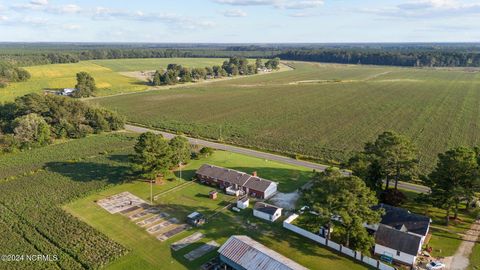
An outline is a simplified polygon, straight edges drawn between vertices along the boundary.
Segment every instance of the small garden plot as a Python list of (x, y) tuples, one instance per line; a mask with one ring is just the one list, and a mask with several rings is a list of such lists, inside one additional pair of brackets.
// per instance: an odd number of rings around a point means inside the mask
[(193, 234), (176, 242), (171, 245), (171, 248), (175, 251), (177, 251), (191, 244), (196, 242), (201, 239), (204, 238), (204, 234), (200, 233), (201, 232), (197, 232)]
[(124, 215), (128, 215), (140, 209), (143, 209), (144, 208), (143, 205), (138, 205), (140, 206), (135, 206), (128, 209), (126, 209), (120, 212), (120, 214)]
[(161, 234), (156, 238), (162, 242), (174, 236), (175, 235), (180, 233), (190, 228), (190, 226), (186, 224), (181, 224), (173, 229)]
[(142, 227), (147, 227), (157, 222), (162, 220), (164, 218), (169, 216), (169, 214), (165, 213), (161, 213), (159, 214), (154, 216), (138, 222), (136, 224)]
[(150, 207), (152, 208), (145, 209), (145, 210), (138, 213), (132, 215), (128, 217), (133, 221), (146, 217), (147, 215), (160, 213), (161, 211), (160, 209), (155, 207)]
[(113, 214), (124, 211), (139, 205), (146, 204), (146, 202), (138, 197), (134, 195), (129, 192), (123, 192), (100, 200), (96, 203), (99, 205), (110, 213)]
[(160, 223), (147, 229), (147, 232), (151, 234), (157, 233), (158, 232), (164, 228), (165, 228), (173, 224), (179, 223), (177, 222), (179, 221), (175, 218), (172, 218), (168, 220)]
[(209, 252), (214, 250), (220, 246), (218, 243), (212, 240), (212, 241), (209, 242), (203, 245), (196, 249), (195, 249), (188, 253), (183, 256), (190, 261), (192, 261), (201, 257)]

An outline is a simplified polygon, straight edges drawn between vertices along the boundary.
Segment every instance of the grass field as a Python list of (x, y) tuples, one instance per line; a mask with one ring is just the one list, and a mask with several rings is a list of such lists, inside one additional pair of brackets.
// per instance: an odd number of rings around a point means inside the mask
[(163, 59), (126, 59), (83, 61), (78, 63), (68, 64), (57, 64), (26, 67), (33, 78), (25, 82), (13, 83), (5, 88), (0, 88), (0, 102), (11, 101), (16, 97), (20, 96), (33, 92), (41, 93), (46, 89), (54, 89), (73, 88), (76, 83), (76, 73), (83, 71), (90, 73), (95, 78), (97, 86), (99, 90), (96, 95), (101, 96), (141, 91), (145, 90), (149, 88), (145, 83), (133, 78), (122, 75), (117, 72), (124, 71), (129, 71), (152, 70), (164, 68), (170, 63), (179, 63), (188, 67), (207, 66), (211, 66), (215, 64), (221, 64), (224, 59), (194, 58), (167, 58)]
[[(95, 204), (95, 200), (121, 192), (128, 191), (144, 199), (149, 199), (149, 185), (144, 183), (137, 182), (117, 186), (67, 204), (64, 208), (71, 213), (129, 249), (130, 253), (109, 265), (106, 269), (158, 269), (159, 265), (172, 269), (196, 269), (215, 255), (214, 251), (192, 262), (186, 261), (182, 256), (204, 243), (213, 240), (222, 243), (232, 234), (246, 234), (267, 246), (289, 257), (311, 269), (367, 269), (362, 265), (356, 264), (346, 258), (321, 247), (316, 244), (287, 231), (281, 227), (281, 221), (273, 224), (265, 223), (253, 217), (251, 208), (239, 214), (226, 210), (221, 211), (205, 225), (200, 228), (184, 232), (162, 243), (151, 236), (124, 216), (110, 214)], [(216, 152), (213, 156), (200, 160), (193, 161), (182, 170), (182, 179), (167, 180), (163, 186), (156, 186), (156, 193), (160, 189), (167, 190), (183, 183), (191, 177), (196, 169), (203, 163), (208, 163), (240, 169), (250, 172), (255, 168), (261, 176), (280, 181), (280, 188), (291, 190), (303, 184), (306, 180), (309, 172), (305, 169), (262, 160), (232, 153)], [(197, 211), (209, 216), (227, 204), (232, 197), (220, 194), (217, 200), (208, 199), (208, 192), (213, 188), (197, 183), (193, 183), (178, 190), (168, 193), (158, 198), (156, 202), (160, 207), (180, 220), (184, 220), (189, 213)], [(199, 231), (207, 235), (201, 241), (176, 252), (170, 250), (170, 244), (195, 232)], [(252, 223), (256, 224), (256, 229), (252, 229)], [(294, 180), (294, 184), (287, 183)], [(175, 172), (178, 177), (180, 172)]]
[(366, 141), (374, 140), (377, 135), (386, 130), (397, 131), (411, 137), (419, 149), (422, 168), (429, 168), (433, 166), (437, 153), (457, 145), (474, 145), (480, 143), (480, 73), (461, 70), (426, 69), (305, 63), (294, 63), (296, 70), (225, 81), (168, 90), (105, 98), (96, 102), (125, 114), (130, 121), (162, 129), (185, 132), (190, 135), (223, 140), (230, 143), (285, 153), (313, 156), (328, 161), (346, 160), (353, 151), (361, 149)]
[(476, 270), (480, 269), (480, 244), (478, 241), (475, 245), (473, 250), (470, 256), (470, 265), (469, 269), (472, 270)]

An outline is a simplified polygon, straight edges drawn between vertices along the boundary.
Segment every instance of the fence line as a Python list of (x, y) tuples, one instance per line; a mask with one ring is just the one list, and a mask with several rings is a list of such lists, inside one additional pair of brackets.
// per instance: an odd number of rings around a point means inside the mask
[(327, 246), (348, 256), (358, 261), (360, 261), (373, 267), (382, 270), (395, 270), (395, 268), (391, 266), (387, 265), (382, 262), (377, 260), (361, 254), (361, 252), (352, 250), (344, 246), (329, 240), (328, 244), (326, 239), (322, 237), (292, 224), (291, 223), (300, 216), (297, 214), (291, 214), (283, 223), (283, 227), (289, 230), (301, 235), (322, 245)]

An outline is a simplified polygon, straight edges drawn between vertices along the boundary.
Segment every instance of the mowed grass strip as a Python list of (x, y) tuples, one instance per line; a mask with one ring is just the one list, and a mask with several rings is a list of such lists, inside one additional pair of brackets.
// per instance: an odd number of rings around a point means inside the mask
[[(188, 261), (182, 256), (206, 242), (214, 240), (222, 244), (233, 234), (243, 234), (248, 235), (263, 244), (311, 269), (367, 269), (367, 268), (300, 236), (294, 234), (282, 228), (280, 221), (272, 224), (253, 217), (251, 208), (238, 214), (227, 209), (220, 212), (204, 226), (181, 233), (164, 242), (159, 241), (126, 217), (119, 215), (112, 215), (97, 205), (94, 201), (120, 192), (127, 191), (147, 200), (150, 192), (148, 183), (135, 182), (116, 186), (85, 198), (74, 201), (64, 206), (68, 212), (79, 218), (129, 249), (130, 253), (108, 265), (106, 269), (157, 269), (161, 267), (172, 269), (198, 269), (200, 265), (215, 256), (217, 252), (212, 252), (192, 262)], [(201, 164), (208, 163), (231, 168), (242, 169), (249, 173), (256, 169), (262, 177), (280, 181), (280, 189), (290, 190), (308, 181), (309, 170), (232, 153), (218, 151), (213, 155), (204, 159), (191, 161), (182, 171), (182, 179), (178, 178), (180, 172), (176, 171), (176, 178), (168, 177), (163, 185), (154, 185), (158, 193), (159, 189), (168, 190), (189, 180), (195, 171)], [(197, 211), (209, 216), (228, 204), (233, 198), (220, 192), (217, 200), (208, 199), (208, 192), (214, 188), (198, 183), (193, 183), (182, 188), (159, 197), (155, 203), (166, 212), (183, 221), (190, 212)], [(192, 234), (198, 230), (205, 235), (204, 239), (176, 252), (171, 251), (170, 244)], [(255, 230), (252, 226), (247, 224), (255, 224)]]
[(183, 132), (191, 135), (224, 141), (249, 147), (284, 153), (313, 156), (326, 161), (344, 161), (355, 151), (361, 150), (365, 142), (374, 140), (378, 134), (386, 130), (393, 130), (409, 136), (419, 148), (421, 165), (425, 169), (432, 168), (438, 153), (457, 145), (477, 145), (480, 141), (480, 76), (478, 72), (468, 72), (461, 70), (443, 70), (298, 63), (293, 63), (295, 70), (213, 83), (206, 86), (197, 86), (108, 98), (94, 101), (126, 115), (130, 121), (161, 129)]

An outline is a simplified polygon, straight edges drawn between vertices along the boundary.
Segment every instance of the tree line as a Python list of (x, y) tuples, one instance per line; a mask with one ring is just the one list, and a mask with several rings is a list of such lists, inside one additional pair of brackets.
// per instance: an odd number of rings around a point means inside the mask
[(73, 47), (67, 47), (55, 50), (47, 48), (43, 50), (31, 48), (20, 51), (3, 52), (0, 56), (0, 61), (9, 62), (18, 66), (63, 63), (73, 63), (86, 60), (105, 59), (143, 58), (206, 57), (226, 57), (239, 56), (253, 58), (273, 58), (277, 57), (287, 60), (310, 61), (336, 63), (419, 67), (480, 67), (480, 53), (477, 47), (472, 48), (463, 46), (452, 47), (444, 46), (408, 46), (404, 45), (392, 46), (340, 46), (289, 46), (285, 45), (257, 46), (224, 46), (204, 48), (187, 47), (169, 48), (150, 48), (146, 46), (135, 48), (118, 47), (111, 45), (110, 47), (98, 46), (85, 46), (80, 49)]
[(374, 242), (373, 237), (364, 229), (364, 224), (379, 224), (383, 210), (375, 206), (380, 202), (396, 206), (402, 205), (406, 200), (406, 196), (398, 188), (399, 180), (420, 179), (424, 185), (431, 188), (431, 193), (421, 195), (416, 199), (445, 210), (445, 222), (447, 227), (451, 219), (457, 220), (461, 203), (465, 205), (465, 209), (469, 211), (472, 203), (477, 199), (480, 191), (480, 147), (456, 147), (438, 155), (438, 163), (431, 173), (421, 174), (418, 169), (418, 153), (416, 148), (409, 138), (391, 131), (387, 131), (379, 135), (375, 141), (366, 143), (363, 151), (350, 159), (344, 166), (351, 169), (353, 174), (346, 174), (335, 168), (330, 168), (322, 172), (317, 172), (313, 178), (311, 187), (305, 189), (302, 193), (302, 202), (310, 207), (314, 214), (309, 216), (304, 222), (315, 229), (326, 228), (327, 233), (326, 238), (330, 240), (330, 228), (335, 227), (335, 237), (344, 245), (357, 250), (368, 252)]
[(399, 51), (360, 49), (299, 49), (297, 50), (288, 50), (280, 52), (277, 56), (283, 59), (288, 60), (308, 61), (334, 63), (351, 64), (383, 65), (392, 66), (421, 67), (480, 67), (480, 53), (476, 52), (458, 51), (445, 51), (439, 50), (435, 51), (413, 50)]
[(269, 59), (264, 65), (262, 59), (257, 59), (253, 65), (249, 63), (248, 59), (241, 57), (230, 57), (228, 60), (224, 61), (222, 65), (216, 65), (211, 67), (199, 68), (192, 68), (192, 69), (176, 64), (169, 64), (166, 70), (157, 70), (150, 80), (150, 83), (155, 86), (164, 85), (173, 85), (178, 83), (195, 82), (204, 79), (219, 78), (228, 76), (249, 75), (257, 74), (258, 69), (266, 68), (271, 69), (279, 69), (280, 58)]
[(29, 72), (22, 68), (17, 67), (11, 64), (4, 62), (0, 62), (0, 88), (6, 87), (7, 86), (9, 82), (18, 82), (27, 81), (31, 76)]
[(0, 104), (0, 152), (10, 152), (44, 146), (52, 143), (55, 139), (72, 138), (79, 138), (84, 137), (89, 134), (105, 132), (122, 129), (125, 121), (123, 117), (114, 112), (103, 108), (91, 106), (83, 102), (65, 97), (53, 95), (28, 94), (24, 96), (16, 98), (14, 102)]

